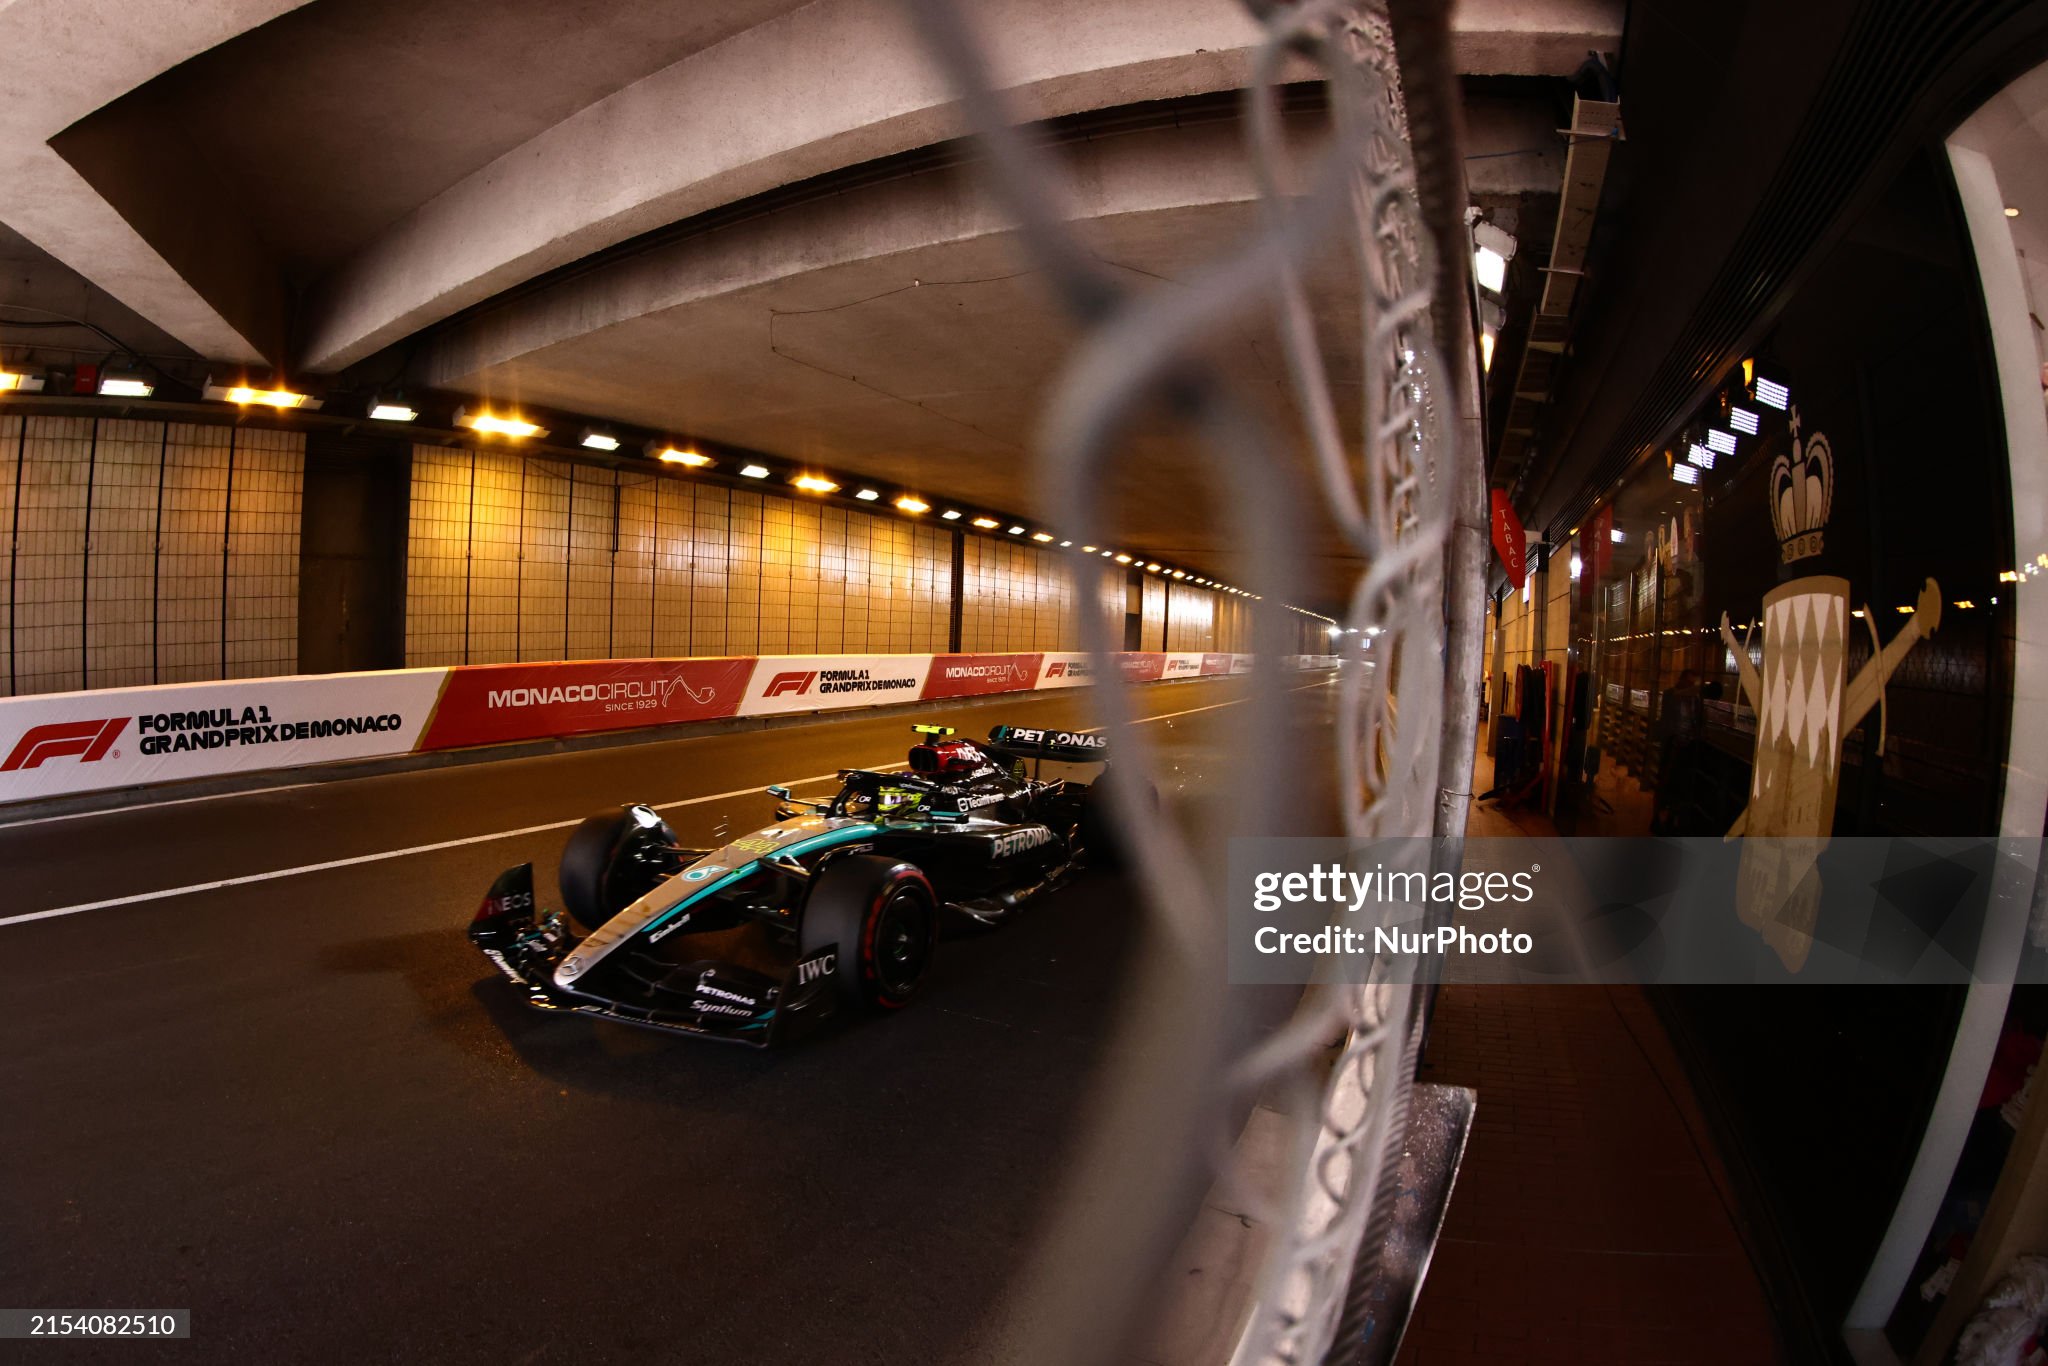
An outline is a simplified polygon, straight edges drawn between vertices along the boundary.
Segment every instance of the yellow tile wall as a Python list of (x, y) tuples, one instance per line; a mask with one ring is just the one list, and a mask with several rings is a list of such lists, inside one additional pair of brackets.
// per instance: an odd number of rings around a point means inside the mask
[(470, 452), (430, 446), (414, 447), (409, 516), (406, 592), (406, 658), (410, 664), (422, 666), (463, 663), (467, 654), (468, 569), (472, 514), (473, 457)]
[(230, 476), (227, 545), (226, 677), (262, 677), (289, 674), (297, 671), (298, 573), (303, 477), (303, 434), (245, 427), (237, 429)]
[[(89, 467), (94, 439), (91, 419), (30, 417), (19, 455), (15, 560), (13, 645), (17, 691), (27, 693), (75, 689), (84, 685), (83, 594)], [(216, 570), (215, 606), (220, 602)]]
[(522, 581), (522, 520), (525, 478), (524, 459), (493, 451), (478, 451), (474, 456), (469, 537), (467, 663), (513, 663), (521, 658), (520, 644)]
[(653, 480), (654, 537), (652, 631), (651, 655), (671, 657), (690, 655), (694, 596), (695, 544), (695, 492), (692, 486), (678, 479)]
[(620, 658), (644, 658), (653, 655), (655, 528), (655, 493), (660, 480), (653, 476), (621, 471), (617, 476), (618, 548), (612, 562), (610, 655)]
[(16, 473), (21, 456), (24, 418), (0, 415), (0, 547), (9, 553), (0, 554), (0, 644), (8, 648), (0, 648), (0, 697), (13, 693), (12, 652), (13, 557)]
[(86, 687), (113, 687), (147, 684), (154, 681), (156, 533), (159, 486), (166, 440), (165, 424), (122, 420), (99, 422), (91, 474), (91, 508), (85, 608), (87, 658)]
[(569, 466), (563, 462), (527, 458), (521, 519), (521, 571), (519, 648), (522, 660), (553, 660), (565, 658), (565, 614), (567, 594), (570, 500)]

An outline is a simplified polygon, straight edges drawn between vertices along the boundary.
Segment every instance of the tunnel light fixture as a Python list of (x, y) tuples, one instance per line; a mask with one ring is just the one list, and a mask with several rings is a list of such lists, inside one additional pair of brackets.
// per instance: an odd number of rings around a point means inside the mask
[(1915, 607), (1911, 605), (1900, 605), (1896, 610), (1901, 614), (1910, 615), (1915, 612)]
[(1731, 407), (1728, 420), (1730, 426), (1734, 431), (1751, 436), (1757, 435), (1759, 431), (1759, 416), (1753, 411), (1739, 407)]
[(952, 521), (956, 521), (961, 519), (963, 515), (958, 509), (949, 509), (941, 514), (943, 520)]
[(769, 476), (770, 472), (767, 467), (756, 463), (750, 463), (739, 469), (739, 474), (743, 477), (751, 479), (763, 479)]
[(228, 386), (218, 385), (209, 381), (202, 390), (203, 398), (209, 401), (223, 401), (242, 406), (259, 405), (281, 410), (301, 409), (316, 410), (322, 406), (321, 401), (285, 388), (260, 388), (244, 384)]
[(840, 486), (830, 479), (813, 475), (799, 475), (790, 480), (791, 485), (803, 491), (823, 494), (837, 491)]
[(1146, 563), (1144, 567), (1147, 572), (1156, 573), (1161, 572), (1161, 565), (1156, 562)]
[(1618, 528), (1610, 530), (1610, 539), (1611, 543), (1618, 544), (1624, 543), (1625, 539), (1625, 532)]
[(474, 410), (465, 407), (457, 409), (453, 423), (458, 427), (473, 431), (481, 435), (496, 436), (512, 439), (522, 439), (545, 436), (547, 432), (538, 425), (519, 417), (494, 414), (485, 410)]
[(715, 464), (713, 459), (690, 448), (679, 447), (664, 441), (649, 442), (645, 449), (647, 454), (658, 461), (669, 464), (676, 464), (699, 469), (708, 468)]
[(12, 372), (0, 368), (0, 392), (12, 392), (19, 393), (40, 392), (44, 387), (44, 376)]
[(153, 393), (154, 386), (146, 380), (130, 375), (107, 374), (100, 379), (97, 391), (101, 397), (149, 398)]
[(1177, 580), (1185, 580), (1187, 576), (1184, 570), (1173, 570), (1172, 577)]
[(2003, 212), (2006, 217), (2010, 219), (2019, 217), (2022, 211), (2016, 206), (2009, 205), (2004, 207)]
[(1723, 454), (1733, 455), (1737, 446), (1736, 438), (1732, 433), (1714, 429), (1707, 432), (1705, 443), (1710, 450)]
[(1507, 259), (1489, 246), (1479, 246), (1474, 253), (1474, 274), (1481, 288), (1496, 295), (1503, 292)]
[(374, 400), (368, 411), (368, 417), (373, 420), (396, 422), (412, 422), (418, 420), (417, 410), (401, 402), (380, 400)]
[(1789, 387), (1758, 375), (1754, 385), (1756, 401), (1783, 412), (1789, 408)]
[(1081, 548), (1084, 553), (1093, 554), (1097, 552), (1097, 547), (1092, 545), (1084, 545)]
[(1060, 548), (1071, 548), (1073, 544), (1070, 540), (1062, 540), (1059, 542)]
[(1105, 549), (1100, 552), (1100, 556), (1107, 558), (1113, 556), (1115, 552), (1111, 550)]
[(975, 517), (972, 522), (973, 527), (984, 530), (994, 530), (1001, 524), (995, 519), (985, 517)]
[(1714, 452), (1708, 448), (1697, 443), (1691, 443), (1687, 452), (1687, 462), (1702, 469), (1711, 470), (1714, 466), (1716, 457)]
[(1496, 345), (1496, 335), (1494, 329), (1489, 327), (1482, 330), (1480, 337), (1480, 350), (1483, 373), (1489, 373)]
[(1345, 634), (1344, 629), (1340, 626), (1333, 624), (1327, 627), (1327, 635), (1333, 640), (1337, 639)]
[(1133, 558), (1126, 554), (1117, 554), (1114, 558), (1116, 563), (1126, 565), (1133, 563)]
[(1006, 529), (1008, 535), (1020, 535), (1024, 533), (1025, 529), (1022, 525), (1012, 525)]
[(1673, 465), (1671, 473), (1674, 480), (1687, 485), (1697, 485), (1699, 476), (1699, 471), (1698, 467), (1689, 463), (1678, 463)]
[(869, 502), (879, 501), (881, 495), (878, 491), (872, 488), (862, 488), (853, 495), (858, 501)]
[(615, 434), (598, 428), (585, 428), (579, 438), (579, 445), (584, 448), (607, 452), (613, 452), (619, 449), (621, 443)]
[(1035, 542), (1042, 543), (1049, 543), (1056, 539), (1052, 534), (1040, 531), (1032, 534), (1032, 538)]
[(896, 499), (894, 504), (899, 510), (912, 515), (922, 514), (930, 510), (929, 504), (913, 495), (906, 494)]

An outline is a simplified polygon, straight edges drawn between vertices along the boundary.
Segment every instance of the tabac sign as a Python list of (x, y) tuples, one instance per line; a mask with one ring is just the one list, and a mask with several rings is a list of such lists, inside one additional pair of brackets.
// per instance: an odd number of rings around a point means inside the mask
[(1510, 581), (1517, 590), (1522, 588), (1526, 578), (1526, 533), (1504, 490), (1494, 488), (1491, 492), (1491, 540), (1505, 567)]

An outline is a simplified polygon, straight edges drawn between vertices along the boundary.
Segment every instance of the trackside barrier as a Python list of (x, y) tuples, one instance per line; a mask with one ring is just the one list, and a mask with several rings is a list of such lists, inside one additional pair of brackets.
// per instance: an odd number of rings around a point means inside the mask
[[(0, 700), (0, 803), (208, 777), (735, 717), (817, 713), (883, 704), (1084, 686), (1093, 680), (1085, 653), (785, 656), (575, 661), (454, 667), (197, 683), (38, 695)], [(1248, 672), (1251, 655), (1130, 651), (1117, 659), (1128, 681), (1151, 682)], [(1333, 656), (1293, 656), (1289, 667), (1327, 667)]]

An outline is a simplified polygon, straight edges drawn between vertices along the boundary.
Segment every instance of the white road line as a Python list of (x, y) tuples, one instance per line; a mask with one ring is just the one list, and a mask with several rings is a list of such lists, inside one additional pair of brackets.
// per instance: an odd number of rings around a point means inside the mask
[(0, 831), (37, 825), (60, 822), (232, 798), (276, 794), (330, 785), (325, 782), (314, 781), (265, 787), (257, 787), (185, 797), (12, 820), (0, 821)]
[[(246, 885), (559, 830), (579, 824), (582, 818), (572, 819), (299, 866), (174, 887), (0, 918), (0, 927)], [(761, 785), (657, 804), (654, 809), (665, 810), (732, 799), (763, 792)], [(1204, 706), (1134, 719), (1134, 725), (1156, 722), (1237, 705), (1242, 698)], [(790, 781), (791, 786), (834, 780), (836, 771)], [(901, 763), (874, 766), (878, 768), (901, 768)]]

